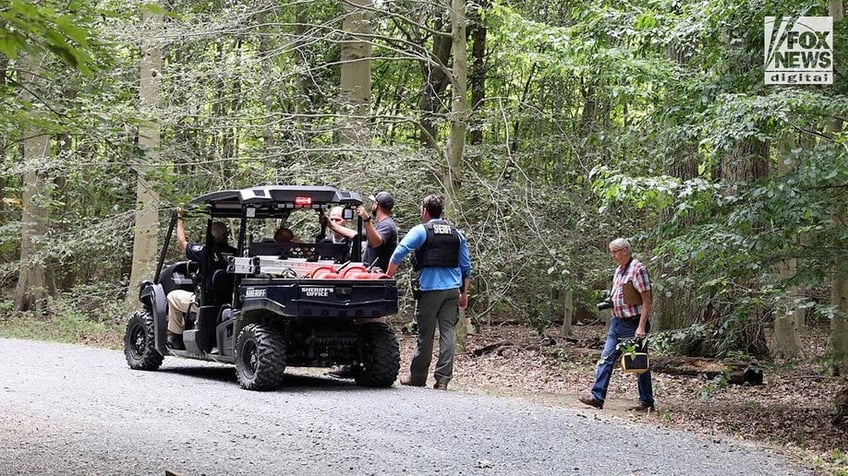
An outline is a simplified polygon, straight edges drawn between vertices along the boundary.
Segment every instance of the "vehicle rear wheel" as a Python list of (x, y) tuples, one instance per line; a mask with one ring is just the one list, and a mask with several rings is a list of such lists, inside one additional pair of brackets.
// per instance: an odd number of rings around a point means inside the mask
[(400, 356), (398, 339), (391, 327), (386, 323), (368, 323), (362, 325), (360, 329), (360, 344), (362, 359), (361, 365), (354, 366), (353, 371), (355, 380), (358, 385), (370, 387), (389, 387), (394, 383), (398, 376), (400, 365)]
[(238, 380), (242, 388), (249, 390), (273, 390), (278, 388), (282, 385), (286, 363), (284, 341), (279, 331), (266, 325), (254, 323), (244, 327), (239, 334), (237, 344), (236, 372)]
[(164, 358), (155, 347), (155, 337), (154, 318), (150, 310), (145, 308), (134, 313), (128, 321), (124, 339), (124, 353), (130, 368), (137, 370), (157, 370), (161, 365)]

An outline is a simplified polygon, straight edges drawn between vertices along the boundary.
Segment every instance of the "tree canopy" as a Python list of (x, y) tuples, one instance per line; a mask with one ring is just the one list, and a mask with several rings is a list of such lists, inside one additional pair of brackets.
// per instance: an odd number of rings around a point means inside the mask
[[(560, 316), (556, 298), (562, 290), (573, 290), (587, 318), (613, 267), (604, 245), (615, 236), (630, 237), (653, 273), (660, 299), (656, 319), (666, 329), (711, 322), (723, 333), (721, 352), (756, 352), (751, 339), (736, 339), (745, 329), (766, 327), (788, 309), (800, 310), (810, 322), (826, 322), (848, 311), (833, 295), (848, 272), (848, 229), (845, 225), (848, 188), (848, 83), (843, 72), (847, 51), (845, 21), (833, 22), (834, 82), (824, 86), (774, 86), (763, 84), (764, 16), (828, 15), (830, 5), (820, 1), (640, 0), (625, 2), (483, 2), (466, 4), (468, 73), (467, 112), (454, 106), (462, 64), (455, 63), (451, 2), (357, 2), (371, 29), (352, 32), (344, 27), (350, 4), (317, 0), (302, 2), (188, 1), (159, 6), (140, 2), (12, 2), (0, 9), (0, 142), (3, 146), (3, 204), (0, 229), (1, 276), (9, 283), (19, 274), (25, 172), (37, 172), (43, 181), (37, 198), (46, 209), (44, 235), (30, 238), (48, 245), (35, 257), (55, 272), (59, 293), (100, 282), (125, 283), (131, 264), (136, 178), (140, 166), (154, 178), (161, 216), (194, 195), (217, 189), (269, 183), (326, 183), (367, 193), (384, 188), (395, 192), (397, 220), (404, 231), (416, 224), (418, 199), (431, 192), (448, 193), (447, 177), (455, 181), (453, 219), (468, 235), (476, 270), (470, 313), (480, 320), (518, 319), (541, 328)], [(345, 44), (366, 42), (370, 50), (370, 103), (363, 114), (340, 87)], [(162, 50), (159, 102), (153, 110), (140, 107), (138, 74), (142, 40)], [(140, 123), (157, 120), (162, 142), (154, 162), (139, 146)], [(25, 158), (20, 146), (33, 126), (50, 138), (50, 154)], [(341, 141), (345, 121), (354, 117), (367, 131), (366, 140)], [(457, 123), (468, 128), (460, 157), (449, 154)], [(33, 79), (22, 82), (24, 58), (43, 52)], [(144, 11), (165, 15), (161, 28), (152, 30), (141, 19)]]

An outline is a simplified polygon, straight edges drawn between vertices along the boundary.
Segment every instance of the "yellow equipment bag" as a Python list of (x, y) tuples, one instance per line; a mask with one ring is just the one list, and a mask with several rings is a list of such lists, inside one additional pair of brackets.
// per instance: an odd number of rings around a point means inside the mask
[(620, 362), (621, 370), (625, 373), (629, 373), (640, 374), (646, 372), (649, 368), (650, 363), (648, 354), (643, 352), (632, 352), (628, 353), (623, 353)]

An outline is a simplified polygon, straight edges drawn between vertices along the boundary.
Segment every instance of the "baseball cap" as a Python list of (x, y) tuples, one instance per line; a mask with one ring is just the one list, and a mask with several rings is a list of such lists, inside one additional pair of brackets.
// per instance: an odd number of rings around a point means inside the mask
[(371, 200), (377, 202), (379, 206), (388, 211), (389, 211), (393, 208), (394, 202), (392, 195), (384, 191), (378, 193), (369, 197)]

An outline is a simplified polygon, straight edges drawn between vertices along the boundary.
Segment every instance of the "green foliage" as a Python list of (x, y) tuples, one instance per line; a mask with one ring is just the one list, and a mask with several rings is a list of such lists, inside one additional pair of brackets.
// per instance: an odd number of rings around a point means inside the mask
[(837, 448), (837, 449), (832, 450), (830, 457), (833, 464), (840, 465), (848, 465), (848, 455), (844, 452)]
[(726, 389), (730, 384), (725, 374), (721, 374), (708, 381), (704, 387), (698, 391), (697, 397), (699, 401), (706, 402), (714, 395)]
[(660, 354), (679, 355), (703, 355), (701, 346), (707, 336), (708, 331), (705, 325), (701, 324), (685, 328), (651, 333), (651, 347), (652, 351)]
[[(763, 86), (762, 81), (762, 17), (767, 14), (824, 14), (821, 2), (762, 1), (758, 2), (640, 0), (635, 2), (497, 3), (479, 10), (488, 32), (480, 72), (485, 75), (485, 96), (467, 125), (483, 139), (466, 147), (454, 220), (470, 241), (475, 269), (471, 312), (476, 318), (521, 320), (541, 330), (560, 317), (556, 294), (571, 288), (580, 305), (593, 309), (597, 290), (608, 288), (612, 267), (605, 245), (613, 236), (629, 236), (653, 273), (658, 297), (673, 300), (692, 292), (693, 321), (718, 320), (714, 329), (695, 328), (728, 352), (741, 351), (733, 336), (768, 318), (788, 298), (791, 285), (804, 291), (791, 299), (822, 320), (834, 314), (823, 302), (837, 259), (846, 255), (848, 231), (837, 219), (848, 190), (848, 132), (825, 130), (848, 111), (845, 82), (827, 88)], [(445, 5), (396, 2), (377, 4), (373, 13), (371, 139), (369, 143), (338, 145), (340, 124), (350, 116), (339, 90), (342, 5), (323, 1), (293, 4), (182, 2), (164, 8), (110, 1), (62, 6), (14, 1), (0, 11), (0, 50), (11, 59), (26, 48), (55, 49), (63, 61), (46, 61), (26, 101), (14, 74), (0, 84), (0, 137), (3, 148), (4, 209), (0, 219), (0, 255), (4, 256), (3, 282), (11, 285), (16, 275), (20, 225), (20, 176), (37, 171), (44, 179), (43, 200), (49, 211), (49, 233), (36, 239), (50, 246), (40, 259), (54, 267), (62, 291), (87, 282), (122, 282), (129, 269), (137, 170), (157, 188), (162, 224), (174, 206), (209, 190), (265, 183), (327, 183), (368, 194), (384, 188), (396, 194), (396, 218), (403, 232), (418, 223), (417, 205), (422, 195), (446, 189), (445, 139), (451, 126), (450, 83), (438, 92), (426, 91), (428, 70), (447, 71), (453, 63), (438, 65), (434, 39), (447, 28)], [(155, 109), (139, 105), (138, 74), (140, 40), (163, 51), (160, 103)], [(769, 144), (768, 171), (756, 179), (734, 180), (728, 160), (750, 140)], [(51, 135), (51, 154), (45, 159), (22, 162), (17, 145), (33, 126)], [(156, 118), (163, 144), (157, 154), (144, 154), (136, 145), (139, 126)], [(165, 31), (151, 30), (139, 20), (144, 10), (166, 15)], [(835, 25), (837, 64), (845, 64), (846, 22)], [(421, 146), (421, 124), (433, 123), (436, 142)], [(792, 276), (778, 275), (776, 265), (791, 259), (798, 263)], [(80, 78), (66, 64), (98, 69), (101, 73)], [(435, 93), (433, 110), (420, 110), (425, 92)]]
[(26, 0), (10, 0), (6, 7), (0, 9), (0, 53), (14, 60), (22, 50), (44, 49), (57, 56), (68, 65), (86, 74), (91, 74), (91, 67), (94, 62), (90, 51), (89, 32), (85, 26), (81, 26), (86, 21), (80, 13), (86, 11), (88, 2), (76, 0), (61, 5), (54, 2), (40, 2), (36, 5)]
[[(642, 348), (648, 342), (648, 338), (638, 339), (633, 338), (618, 342), (615, 349), (624, 354), (631, 354), (637, 352), (637, 350)], [(653, 341), (651, 338), (651, 342)]]
[(843, 449), (835, 448), (823, 454), (815, 461), (818, 469), (826, 472), (835, 476), (848, 476), (848, 454)]
[(57, 296), (48, 303), (47, 316), (36, 316), (11, 312), (13, 307), (11, 301), (0, 301), (0, 311), (4, 317), (0, 326), (0, 336), (8, 338), (20, 338), (73, 343), (95, 343), (115, 348), (118, 344), (118, 337), (124, 324), (122, 304), (122, 294), (127, 291), (118, 283), (99, 283), (95, 285), (80, 285)]

